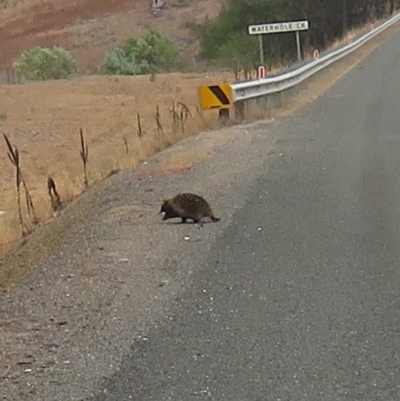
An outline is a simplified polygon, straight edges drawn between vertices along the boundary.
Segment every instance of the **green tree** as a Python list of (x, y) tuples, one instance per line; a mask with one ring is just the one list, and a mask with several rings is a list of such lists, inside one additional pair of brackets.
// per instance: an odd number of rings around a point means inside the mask
[(77, 71), (75, 60), (68, 51), (60, 47), (46, 48), (37, 47), (23, 52), (17, 61), (12, 65), (16, 72), (22, 74), (26, 79), (31, 80), (64, 79)]
[[(281, 21), (308, 19), (310, 26), (309, 30), (301, 32), (303, 48), (324, 48), (343, 35), (348, 29), (356, 27), (369, 21), (387, 16), (400, 6), (400, 0), (262, 0), (226, 0), (225, 5), (215, 20), (205, 22), (202, 27), (196, 26), (196, 31), (200, 36), (201, 49), (200, 54), (206, 60), (226, 59), (226, 47), (230, 47), (232, 35), (247, 35), (247, 26), (251, 24), (266, 23)], [(264, 52), (270, 63), (275, 59), (296, 59), (296, 47), (293, 33), (282, 33), (263, 36)], [(242, 54), (243, 61), (250, 55), (245, 50)]]
[(129, 38), (112, 52), (108, 54), (101, 68), (102, 73), (113, 75), (137, 75), (176, 70), (182, 65), (182, 61), (178, 47), (173, 42), (163, 35), (150, 29), (142, 36), (138, 38), (133, 37)]
[(247, 26), (251, 24), (270, 22), (275, 20), (278, 10), (277, 6), (278, 4), (276, 0), (269, 1), (261, 0), (227, 0), (226, 4), (222, 9), (219, 15), (215, 20), (207, 21), (201, 40), (201, 50), (200, 55), (206, 59), (213, 60), (220, 58), (221, 47), (226, 45), (232, 35), (236, 35), (241, 34), (247, 36)]
[(251, 71), (259, 62), (259, 47), (257, 39), (253, 36), (237, 33), (231, 35), (219, 49), (219, 59), (223, 65), (228, 66), (237, 74), (239, 70)]

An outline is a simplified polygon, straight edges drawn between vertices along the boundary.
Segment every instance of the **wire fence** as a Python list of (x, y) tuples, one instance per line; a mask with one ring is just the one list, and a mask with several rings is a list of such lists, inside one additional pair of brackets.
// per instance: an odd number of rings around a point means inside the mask
[(23, 74), (17, 72), (12, 68), (8, 68), (4, 70), (0, 70), (0, 85), (9, 84), (22, 84), (29, 81)]
[(27, 82), (27, 80), (22, 74), (18, 73), (14, 70), (14, 69), (10, 68), (5, 70), (0, 70), (0, 84), (20, 84), (26, 82)]

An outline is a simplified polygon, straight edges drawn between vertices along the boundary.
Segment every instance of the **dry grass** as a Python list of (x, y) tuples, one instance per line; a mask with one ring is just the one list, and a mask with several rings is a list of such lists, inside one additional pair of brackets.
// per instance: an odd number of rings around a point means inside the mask
[[(329, 45), (325, 51), (332, 51), (344, 45), (351, 43), (356, 36), (365, 34), (385, 21), (385, 19), (377, 20), (372, 23), (372, 22), (360, 27), (350, 29), (346, 32), (339, 38), (334, 41)], [(305, 54), (305, 60), (313, 60), (313, 50), (311, 50)], [(321, 52), (323, 50), (317, 49)]]
[[(41, 222), (54, 215), (48, 193), (47, 180), (49, 175), (54, 179), (59, 193), (64, 204), (85, 190), (85, 183), (81, 155), (80, 127), (89, 150), (87, 165), (87, 178), (90, 185), (108, 175), (111, 171), (135, 166), (143, 160), (185, 137), (217, 125), (217, 112), (197, 113), (197, 89), (199, 85), (232, 80), (232, 74), (220, 74), (207, 77), (201, 74), (180, 74), (157, 75), (155, 81), (151, 81), (148, 76), (132, 77), (107, 77), (95, 76), (62, 81), (32, 83), (21, 86), (8, 85), (0, 86), (0, 110), (8, 116), (0, 122), (0, 130), (5, 133), (19, 150), (21, 168), (35, 204), (35, 212)], [(15, 185), (15, 173), (8, 157), (6, 143), (0, 141), (0, 167), (3, 173), (0, 188), (0, 253), (4, 253), (19, 236), (17, 217)], [(162, 168), (175, 169), (185, 169), (196, 156), (192, 155), (179, 160), (171, 160)], [(138, 136), (137, 113), (139, 113), (142, 127), (142, 137)], [(182, 121), (174, 121), (171, 109), (175, 109), (175, 116), (182, 117)], [(23, 209), (23, 219), (29, 223), (27, 213)], [(157, 105), (159, 115), (156, 123)], [(191, 115), (185, 113), (186, 107)]]

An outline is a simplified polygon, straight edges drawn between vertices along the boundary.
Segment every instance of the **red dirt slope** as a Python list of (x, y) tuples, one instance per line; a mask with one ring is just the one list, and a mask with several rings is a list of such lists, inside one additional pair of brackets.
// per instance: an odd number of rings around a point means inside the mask
[(161, 12), (159, 16), (153, 16), (150, 11), (151, 0), (138, 0), (134, 1), (122, 0), (44, 0), (40, 1), (30, 0), (24, 0), (14, 7), (0, 11), (0, 71), (11, 67), (13, 61), (25, 50), (35, 46), (45, 46), (60, 45), (71, 51), (77, 60), (80, 71), (84, 73), (95, 72), (105, 55), (129, 35), (139, 34), (141, 30), (151, 27), (156, 28), (161, 32), (174, 38), (190, 44), (194, 42), (183, 21), (201, 20), (207, 15), (213, 17), (219, 12), (220, 6), (218, 1), (212, 0), (189, 0), (186, 7), (174, 7), (174, 0), (169, 1), (169, 7)]
[(0, 41), (3, 45), (0, 49), (0, 68), (4, 69), (10, 67), (13, 60), (25, 49), (35, 45), (51, 45), (53, 41), (52, 37), (35, 38), (35, 34), (56, 30), (60, 30), (73, 23), (78, 19), (91, 19), (103, 16), (108, 13), (114, 13), (132, 8), (132, 4), (127, 4), (126, 0), (98, 0), (95, 2), (88, 0), (85, 1), (41, 3), (22, 7), (20, 15), (5, 20), (0, 27)]

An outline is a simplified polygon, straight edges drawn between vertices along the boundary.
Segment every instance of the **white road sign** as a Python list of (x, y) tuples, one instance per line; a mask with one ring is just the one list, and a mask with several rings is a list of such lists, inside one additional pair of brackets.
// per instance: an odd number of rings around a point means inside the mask
[(304, 30), (308, 30), (308, 21), (291, 21), (289, 22), (282, 22), (266, 24), (252, 25), (248, 26), (248, 33), (254, 35), (267, 34), (274, 33), (287, 32)]

